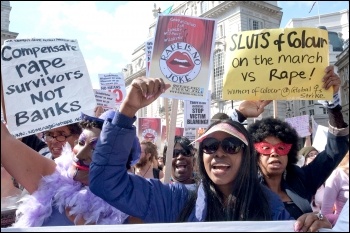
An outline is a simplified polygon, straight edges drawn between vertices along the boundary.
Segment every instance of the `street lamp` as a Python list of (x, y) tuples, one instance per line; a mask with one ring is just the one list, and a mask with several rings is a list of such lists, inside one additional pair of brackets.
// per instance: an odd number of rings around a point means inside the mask
[(290, 103), (288, 102), (286, 102), (287, 107), (286, 112), (286, 117), (290, 117), (292, 110), (290, 108)]

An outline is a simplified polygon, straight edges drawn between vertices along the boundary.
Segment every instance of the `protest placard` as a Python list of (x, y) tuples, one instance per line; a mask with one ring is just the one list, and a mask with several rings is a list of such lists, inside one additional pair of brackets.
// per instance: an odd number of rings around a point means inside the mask
[(184, 136), (188, 138), (191, 142), (195, 140), (196, 134), (196, 130), (198, 129), (194, 128), (188, 128), (186, 127), (184, 131)]
[(331, 100), (333, 96), (332, 89), (324, 90), (322, 80), (325, 68), (329, 65), (329, 47), (328, 32), (322, 29), (314, 28), (281, 28), (277, 29), (268, 29), (240, 32), (228, 36), (226, 41), (227, 47), (223, 85), (223, 100), (298, 100), (302, 99), (323, 100)]
[(138, 120), (138, 137), (140, 141), (140, 142), (144, 140), (150, 141), (157, 145), (158, 148), (161, 148), (161, 118), (153, 118), (143, 117), (139, 117)]
[(125, 85), (124, 74), (121, 72), (117, 73), (100, 74), (98, 75), (100, 83), (101, 90), (107, 90), (113, 93), (115, 93), (116, 98), (115, 99), (115, 108), (118, 108), (122, 102), (126, 95), (126, 89)]
[(326, 127), (322, 125), (318, 125), (317, 128), (314, 139), (312, 145), (312, 146), (320, 152), (324, 150), (325, 150), (325, 146), (327, 145), (327, 141), (328, 127)]
[(206, 101), (211, 71), (212, 56), (215, 39), (214, 38), (216, 27), (216, 20), (214, 19), (176, 15), (160, 15), (158, 18), (154, 40), (154, 45), (150, 67), (150, 77), (162, 77), (165, 83), (171, 84), (171, 86), (166, 92), (162, 94), (162, 97), (190, 100)]
[(311, 115), (311, 119), (312, 131), (312, 141), (314, 141), (314, 140), (318, 126), (318, 124), (315, 120), (313, 116), (314, 115)]
[(311, 135), (310, 128), (309, 119), (309, 115), (301, 115), (303, 116), (298, 116), (290, 118), (286, 118), (285, 121), (289, 123), (297, 132), (299, 137), (302, 138)]
[[(74, 225), (74, 232), (117, 232), (115, 231), (124, 232), (143, 232), (150, 229), (154, 232), (171, 232), (175, 229), (179, 232), (253, 232), (295, 232), (294, 227), (296, 220), (263, 221), (259, 221), (225, 221), (203, 222), (193, 222), (159, 223), (124, 224), (110, 225)], [(15, 227), (5, 228), (0, 229), (3, 232), (62, 232), (67, 231), (68, 226), (48, 226), (46, 227), (13, 228)], [(318, 232), (340, 232), (342, 231), (325, 228), (320, 228)], [(337, 227), (343, 227), (340, 229), (346, 229), (350, 225), (344, 220), (341, 224), (336, 224)], [(347, 218), (349, 213), (344, 213)]]
[[(166, 125), (162, 125), (161, 137), (162, 143), (165, 143), (166, 145), (167, 137), (167, 132)], [(175, 136), (183, 136), (184, 130), (184, 128), (182, 127), (176, 127), (175, 130)]]
[(7, 124), (10, 133), (16, 137), (22, 137), (79, 121), (82, 111), (86, 114), (93, 115), (96, 102), (90, 78), (79, 46), (77, 40), (61, 39), (36, 39), (15, 39), (5, 41), (1, 52), (1, 66), (4, 100), (6, 111)]
[(95, 96), (97, 104), (97, 106), (102, 106), (105, 112), (106, 111), (110, 109), (117, 109), (120, 104), (118, 101), (120, 97), (121, 96), (117, 93), (115, 93), (110, 91), (100, 90), (94, 89)]
[(184, 120), (185, 124), (184, 123), (185, 128), (207, 128), (210, 123), (210, 102), (206, 102), (194, 101), (187, 100), (186, 102), (185, 100), (184, 116)]

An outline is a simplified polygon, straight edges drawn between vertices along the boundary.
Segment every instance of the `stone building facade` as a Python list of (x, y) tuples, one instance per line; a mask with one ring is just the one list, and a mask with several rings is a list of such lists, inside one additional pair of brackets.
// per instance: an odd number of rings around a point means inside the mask
[[(267, 28), (279, 28), (281, 22), (283, 9), (277, 6), (277, 1), (246, 1), (242, 2), (234, 1), (185, 1), (181, 2), (176, 2), (172, 9), (171, 14), (178, 14), (214, 18), (218, 21), (216, 33), (216, 38), (214, 52), (213, 67), (210, 84), (210, 88), (212, 92), (211, 109), (211, 116), (219, 112), (229, 113), (240, 104), (240, 101), (228, 101), (222, 100), (222, 91), (223, 67), (226, 50), (225, 37), (233, 33), (248, 30), (253, 30)], [(316, 122), (319, 124), (327, 126), (327, 110), (325, 109), (315, 101), (303, 100), (305, 101), (276, 101), (268, 106), (263, 114), (259, 117), (274, 116), (283, 119), (287, 117), (293, 117), (307, 114), (312, 115)], [(326, 27), (330, 35), (334, 36), (334, 33), (345, 41), (348, 39), (348, 8), (342, 11), (318, 16), (303, 18), (296, 18), (289, 21), (286, 27)], [(133, 57), (132, 62), (125, 67), (126, 86), (128, 86), (134, 78), (145, 75), (145, 44), (140, 44), (132, 53)], [(339, 56), (343, 53), (343, 49), (330, 45), (330, 63), (335, 65), (339, 64), (338, 59), (346, 60), (341, 65), (344, 71), (340, 71), (340, 67), (336, 67), (339, 71), (344, 83), (342, 91), (347, 88), (348, 94), (348, 72), (345, 68), (348, 64), (348, 55)], [(171, 98), (167, 105), (162, 97), (157, 102), (139, 111), (138, 116), (143, 117), (147, 116), (164, 117), (164, 107), (168, 106), (171, 113)], [(183, 117), (184, 105), (183, 101), (179, 100), (176, 126), (183, 127)], [(149, 26), (149, 38), (145, 38), (145, 41), (151, 38), (155, 33), (156, 22)], [(155, 5), (153, 13), (155, 21), (158, 14), (159, 9)], [(343, 108), (345, 116), (348, 116), (348, 102)], [(254, 120), (249, 118), (248, 124)], [(344, 101), (346, 94), (342, 93)]]
[[(1, 45), (3, 45), (4, 41), (8, 39), (13, 39), (17, 38), (18, 33), (9, 31), (10, 20), (10, 14), (11, 10), (10, 1), (1, 1)], [(3, 105), (3, 96), (2, 83), (1, 86), (1, 118), (2, 122), (4, 120)]]

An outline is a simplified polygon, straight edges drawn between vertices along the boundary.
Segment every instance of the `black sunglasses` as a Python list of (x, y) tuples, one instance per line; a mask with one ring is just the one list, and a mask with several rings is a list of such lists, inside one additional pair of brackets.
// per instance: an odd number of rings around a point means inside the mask
[(204, 153), (208, 154), (212, 154), (216, 152), (219, 148), (220, 144), (224, 152), (230, 154), (237, 154), (244, 146), (241, 141), (234, 137), (227, 137), (221, 141), (216, 139), (217, 138), (205, 138), (201, 143)]
[(193, 155), (191, 153), (186, 151), (187, 150), (181, 149), (182, 150), (176, 149), (174, 149), (173, 152), (173, 158), (175, 158), (179, 156), (181, 153), (183, 156), (190, 157)]

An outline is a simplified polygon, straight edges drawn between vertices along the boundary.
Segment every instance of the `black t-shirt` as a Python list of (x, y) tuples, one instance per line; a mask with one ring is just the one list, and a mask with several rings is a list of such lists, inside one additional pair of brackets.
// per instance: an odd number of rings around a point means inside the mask
[(299, 217), (304, 214), (303, 213), (300, 209), (293, 201), (288, 201), (290, 202), (283, 202), (286, 209), (289, 213), (295, 220), (299, 218)]
[(32, 135), (26, 136), (22, 138), (22, 142), (33, 149), (38, 152), (42, 149), (46, 147), (48, 147), (46, 143), (41, 140), (34, 134), (35, 135)]
[(156, 168), (153, 168), (153, 174), (154, 178), (159, 179), (159, 176), (160, 170)]

